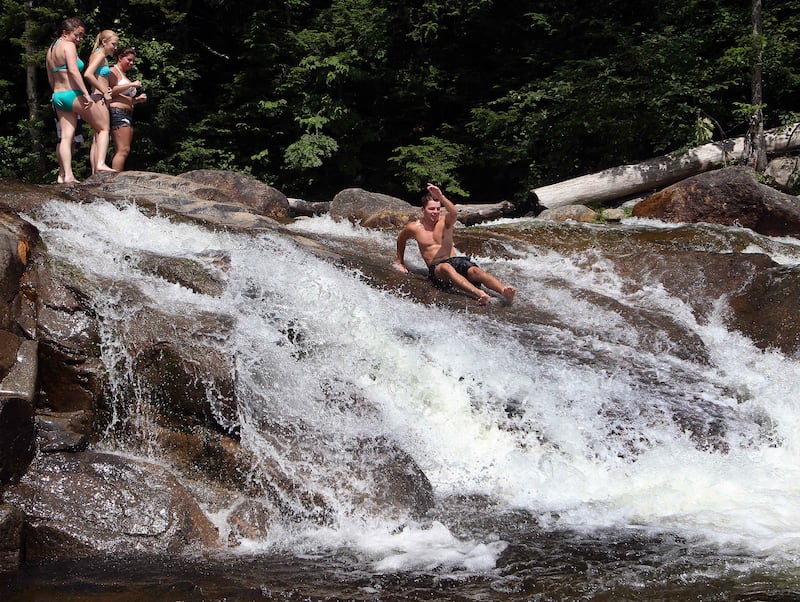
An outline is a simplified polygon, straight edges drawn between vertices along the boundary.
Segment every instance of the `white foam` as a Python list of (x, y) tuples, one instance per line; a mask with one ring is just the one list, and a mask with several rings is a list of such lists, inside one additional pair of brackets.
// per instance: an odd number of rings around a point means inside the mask
[[(658, 286), (628, 291), (602, 257), (570, 258), (551, 252), (490, 261), (491, 271), (514, 274), (518, 307), (532, 306), (558, 318), (553, 324), (510, 324), (483, 313), (481, 318), (422, 305), (368, 285), (356, 269), (346, 270), (310, 255), (276, 233), (250, 238), (219, 234), (101, 203), (86, 205), (54, 204), (52, 213), (40, 226), (50, 248), (104, 277), (135, 282), (166, 308), (177, 301), (237, 316), (231, 352), (237, 359), (240, 399), (247, 401), (242, 442), (280, 466), (282, 471), (325, 496), (336, 518), (333, 528), (303, 524), (308, 542), (361, 549), (380, 569), (394, 570), (441, 565), (490, 568), (503, 545), (494, 541), (460, 541), (440, 525), (392, 530), (380, 515), (368, 517), (381, 528), (358, 527), (354, 518), (366, 511), (352, 491), (369, 491), (370, 483), (351, 473), (347, 454), (333, 451), (355, 438), (382, 435), (406, 451), (421, 466), (438, 496), (482, 494), (510, 507), (524, 507), (535, 514), (557, 512), (564, 524), (587, 527), (611, 525), (674, 529), (759, 550), (800, 551), (800, 429), (800, 409), (794, 400), (800, 383), (800, 363), (781, 354), (762, 352), (716, 320), (700, 325), (687, 307)], [(626, 303), (667, 313), (702, 339), (712, 355), (711, 366), (639, 348), (639, 334), (615, 312), (578, 299), (558, 279)], [(182, 258), (217, 250), (230, 256), (228, 287), (222, 299), (207, 298), (139, 272), (125, 257), (140, 250)], [(694, 403), (723, 412), (726, 429), (720, 436), (730, 451), (704, 448), (671, 418), (675, 405)], [(393, 258), (393, 236), (325, 218), (298, 221), (291, 229), (315, 235), (368, 240)], [(270, 421), (298, 425), (298, 437), (308, 431), (308, 457), (297, 458), (259, 433), (259, 425)], [(541, 352), (536, 339), (562, 348), (563, 353)], [(614, 357), (614, 361), (596, 364), (575, 357)], [(289, 538), (300, 549), (304, 538)]]

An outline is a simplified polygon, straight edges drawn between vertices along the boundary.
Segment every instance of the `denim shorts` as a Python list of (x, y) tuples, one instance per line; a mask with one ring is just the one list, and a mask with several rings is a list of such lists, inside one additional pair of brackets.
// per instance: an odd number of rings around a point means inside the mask
[(123, 127), (133, 127), (133, 111), (131, 110), (114, 107), (109, 107), (110, 117), (110, 121), (111, 129), (117, 129)]

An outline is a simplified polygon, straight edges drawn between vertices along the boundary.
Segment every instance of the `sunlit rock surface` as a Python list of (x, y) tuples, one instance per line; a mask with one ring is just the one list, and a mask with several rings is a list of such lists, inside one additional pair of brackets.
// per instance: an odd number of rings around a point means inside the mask
[[(21, 342), (37, 342), (38, 457), (25, 474), (33, 452), (31, 445), (0, 458), (10, 462), (5, 493), (6, 503), (25, 511), (24, 545), (30, 559), (68, 558), (120, 551), (191, 553), (269, 538), (280, 520), (331, 526), (343, 509), (400, 520), (423, 517), (436, 503), (435, 488), (421, 464), (385, 432), (355, 429), (353, 433), (323, 433), (308, 426), (316, 416), (284, 417), (279, 409), (244, 404), (238, 393), (242, 378), (260, 378), (268, 388), (271, 376), (322, 368), (327, 350), (317, 348), (301, 317), (289, 319), (272, 308), (270, 298), (246, 287), (239, 294), (268, 317), (276, 338), (262, 344), (286, 350), (286, 363), (267, 361), (251, 373), (227, 347), (238, 317), (232, 313), (228, 296), (231, 255), (215, 251), (181, 258), (154, 252), (122, 258), (128, 268), (181, 296), (201, 295), (213, 301), (213, 308), (189, 312), (156, 307), (138, 284), (123, 278), (92, 278), (68, 261), (50, 256), (33, 226), (13, 212), (6, 212), (0, 230), (0, 344), (0, 377), (14, 370)], [(668, 408), (652, 411), (653, 420), (665, 413), (698, 448), (728, 453), (727, 426), (736, 409), (699, 394), (672, 395), (672, 382), (640, 358), (665, 356), (676, 364), (691, 363), (685, 381), (703, 392), (705, 368), (713, 368), (712, 353), (695, 328), (722, 312), (726, 324), (749, 337), (761, 348), (777, 348), (791, 355), (800, 348), (796, 306), (796, 267), (779, 265), (768, 257), (770, 241), (747, 230), (701, 225), (668, 229), (530, 222), (457, 229), (456, 245), (462, 253), (510, 263), (540, 258), (543, 263), (555, 254), (620, 284), (609, 292), (555, 271), (541, 278), (517, 305), (478, 307), (463, 295), (432, 287), (422, 265), (403, 275), (391, 268), (393, 257), (377, 235), (346, 239), (283, 230), (282, 194), (233, 175), (203, 171), (177, 177), (135, 172), (97, 176), (79, 187), (0, 186), (0, 205), (36, 219), (42, 205), (51, 197), (81, 202), (134, 203), (151, 213), (256, 237), (263, 232), (277, 233), (338, 269), (356, 272), (373, 287), (470, 320), (484, 320), (489, 338), (495, 328), (517, 328), (515, 342), (535, 353), (569, 358), (576, 373), (585, 365), (607, 374), (642, 371), (646, 394), (669, 399)], [(331, 207), (332, 215), (367, 226), (398, 228), (419, 209), (396, 199), (353, 189), (342, 193)], [(377, 407), (363, 395), (340, 393), (375, 384), (368, 365), (360, 378), (329, 380), (317, 392), (335, 413), (360, 418), (377, 415)], [(610, 424), (607, 434), (620, 440), (619, 457), (632, 458), (654, 443), (628, 426), (638, 414), (613, 397), (595, 411)], [(518, 393), (502, 402), (500, 431), (533, 433), (530, 438), (545, 446), (549, 435), (535, 421), (520, 427)], [(636, 291), (663, 287), (675, 305), (686, 304), (686, 316), (634, 301)], [(33, 442), (33, 406), (10, 400), (5, 407)], [(587, 310), (568, 316), (536, 296), (544, 291)], [(755, 441), (772, 437), (770, 421), (760, 419), (745, 435)], [(742, 216), (760, 215), (753, 226), (776, 223), (753, 205), (744, 204)], [(247, 447), (255, 427), (272, 456)], [(634, 350), (621, 368), (613, 352), (619, 348)], [(418, 325), (406, 324), (403, 337), (419, 337)], [(112, 291), (114, 312), (97, 304)], [(99, 451), (111, 442), (128, 455)], [(221, 531), (208, 514), (224, 515)], [(775, 215), (789, 215), (779, 198)], [(747, 392), (731, 391), (731, 398), (746, 399)], [(319, 480), (311, 485), (302, 478), (313, 473)], [(142, 459), (147, 453), (159, 458), (159, 464)], [(291, 402), (291, 389), (277, 394)], [(367, 310), (355, 301), (351, 313)], [(574, 342), (596, 341), (592, 349)], [(317, 314), (332, 310), (320, 304)]]
[(100, 553), (166, 552), (201, 552), (205, 547), (216, 547), (216, 530), (191, 496), (167, 470), (154, 464), (102, 453), (80, 452), (72, 454), (52, 454), (40, 457), (20, 483), (7, 493), (7, 501), (25, 512), (29, 529), (25, 541), (27, 560), (88, 556)]
[(733, 167), (708, 172), (689, 178), (666, 188), (644, 199), (633, 208), (633, 216), (660, 219), (665, 221), (691, 223), (704, 222), (749, 228), (762, 234), (777, 236), (800, 236), (800, 201), (797, 197), (783, 193), (769, 186), (759, 183), (753, 170), (745, 167)]
[(383, 194), (364, 190), (359, 188), (350, 188), (339, 192), (330, 203), (330, 215), (336, 219), (346, 219), (363, 225), (367, 227), (378, 227), (382, 228), (403, 226), (410, 219), (419, 215), (419, 209), (400, 199)]

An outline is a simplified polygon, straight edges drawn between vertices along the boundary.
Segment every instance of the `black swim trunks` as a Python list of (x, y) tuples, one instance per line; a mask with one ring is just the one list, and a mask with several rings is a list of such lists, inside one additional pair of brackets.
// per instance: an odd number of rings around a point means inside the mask
[(468, 278), (467, 273), (470, 267), (480, 267), (468, 257), (464, 256), (459, 256), (435, 261), (429, 265), (429, 279), (438, 286), (450, 286), (450, 283), (441, 280), (435, 276), (435, 267), (442, 263), (448, 263), (453, 266), (457, 273), (466, 278)]

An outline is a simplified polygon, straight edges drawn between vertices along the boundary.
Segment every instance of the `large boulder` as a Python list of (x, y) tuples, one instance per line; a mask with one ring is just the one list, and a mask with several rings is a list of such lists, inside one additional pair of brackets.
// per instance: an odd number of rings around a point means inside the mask
[(33, 408), (30, 402), (16, 397), (0, 397), (0, 486), (16, 482), (24, 475), (34, 457), (36, 448), (36, 434)]
[(371, 192), (358, 188), (351, 188), (339, 191), (330, 204), (330, 215), (336, 220), (348, 220), (366, 227), (377, 228), (395, 228), (401, 226), (419, 215), (419, 209), (400, 199), (384, 194)]
[(730, 324), (748, 336), (761, 349), (776, 348), (788, 354), (796, 354), (800, 348), (800, 271), (794, 266), (775, 266), (758, 273), (747, 288), (731, 298), (730, 303), (732, 310)]
[(587, 223), (595, 222), (599, 217), (598, 213), (584, 205), (574, 204), (543, 210), (537, 217), (541, 219), (546, 219), (554, 221), (573, 221)]
[[(149, 172), (127, 171), (97, 174), (89, 178), (80, 186), (66, 190), (72, 199), (83, 202), (90, 201), (99, 196), (109, 199), (135, 200), (140, 206), (179, 216), (204, 223), (239, 230), (270, 229), (278, 225), (275, 220), (261, 211), (271, 206), (266, 197), (255, 192), (236, 198), (233, 184), (224, 182), (235, 177), (225, 177), (226, 172), (216, 172), (222, 187), (218, 188), (206, 182), (196, 182), (189, 178)], [(201, 174), (201, 178), (212, 178)], [(288, 216), (288, 200), (286, 204)]]
[(23, 543), (27, 561), (66, 559), (96, 555), (102, 553), (150, 553), (154, 554), (196, 552), (218, 547), (216, 529), (186, 489), (165, 469), (154, 464), (102, 453), (83, 452), (70, 454), (52, 454), (40, 456), (20, 483), (9, 488), (6, 494), (6, 501), (22, 510), (27, 517)]
[(288, 218), (290, 214), (289, 202), (286, 196), (278, 190), (252, 177), (237, 172), (202, 169), (179, 174), (181, 178), (209, 187), (213, 192), (207, 198), (211, 200), (224, 202), (233, 201), (254, 209), (258, 213), (277, 219)]
[(40, 242), (37, 229), (11, 212), (0, 211), (0, 485), (17, 481), (25, 472), (35, 453), (35, 427), (33, 406), (38, 366), (36, 342), (24, 337), (18, 323), (20, 308), (24, 305), (20, 291), (20, 283), (26, 273), (32, 251)]
[(36, 389), (37, 363), (37, 343), (0, 330), (0, 344), (12, 353), (1, 353), (4, 370), (0, 374), (0, 500), (2, 496), (2, 486), (19, 480), (24, 474), (34, 457), (36, 448), (36, 434), (33, 403)]
[(669, 294), (674, 296), (690, 307), (698, 320), (705, 322), (714, 313), (718, 299), (738, 295), (748, 290), (756, 276), (778, 265), (765, 254), (753, 253), (713, 253), (695, 250), (670, 250), (660, 253), (636, 253), (625, 257), (616, 263), (616, 270), (622, 275), (633, 280), (646, 273), (648, 280), (659, 282)]
[(39, 395), (38, 404), (59, 411), (91, 411), (102, 394), (105, 384), (105, 369), (100, 360), (100, 335), (88, 287), (74, 267), (43, 257), (37, 259), (21, 282), (21, 293), (26, 302), (21, 304), (17, 322), (29, 337), (39, 341)]
[(22, 533), (24, 521), (24, 515), (20, 510), (10, 505), (0, 504), (0, 578), (4, 574), (12, 573), (18, 570), (20, 564), (21, 554)]
[(783, 192), (791, 194), (797, 194), (800, 190), (800, 157), (796, 156), (781, 156), (771, 159), (764, 174), (771, 180), (771, 185)]
[(33, 226), (13, 213), (0, 210), (0, 328), (13, 330), (17, 309), (20, 281), (25, 271), (32, 251), (40, 242), (38, 233)]
[(702, 251), (687, 250), (658, 254), (638, 254), (617, 265), (618, 272), (629, 277), (636, 273), (644, 273), (656, 280), (672, 295), (686, 303), (700, 321), (705, 321), (713, 314), (720, 298), (728, 300), (729, 308), (724, 314), (727, 325), (751, 339), (756, 346), (762, 349), (778, 349), (788, 354), (796, 354), (800, 349), (800, 270), (793, 266), (779, 266), (766, 255), (758, 253), (710, 253)]
[(704, 222), (749, 228), (759, 233), (772, 236), (800, 236), (800, 200), (796, 197), (782, 193), (771, 187), (759, 183), (753, 170), (746, 167), (732, 167), (701, 174), (679, 182), (644, 199), (633, 208), (633, 217), (660, 219), (664, 221), (685, 223)]
[(0, 211), (21, 212), (29, 212), (34, 211), (54, 198), (67, 198), (65, 192), (75, 186), (55, 185), (36, 185), (8, 179), (0, 179)]

